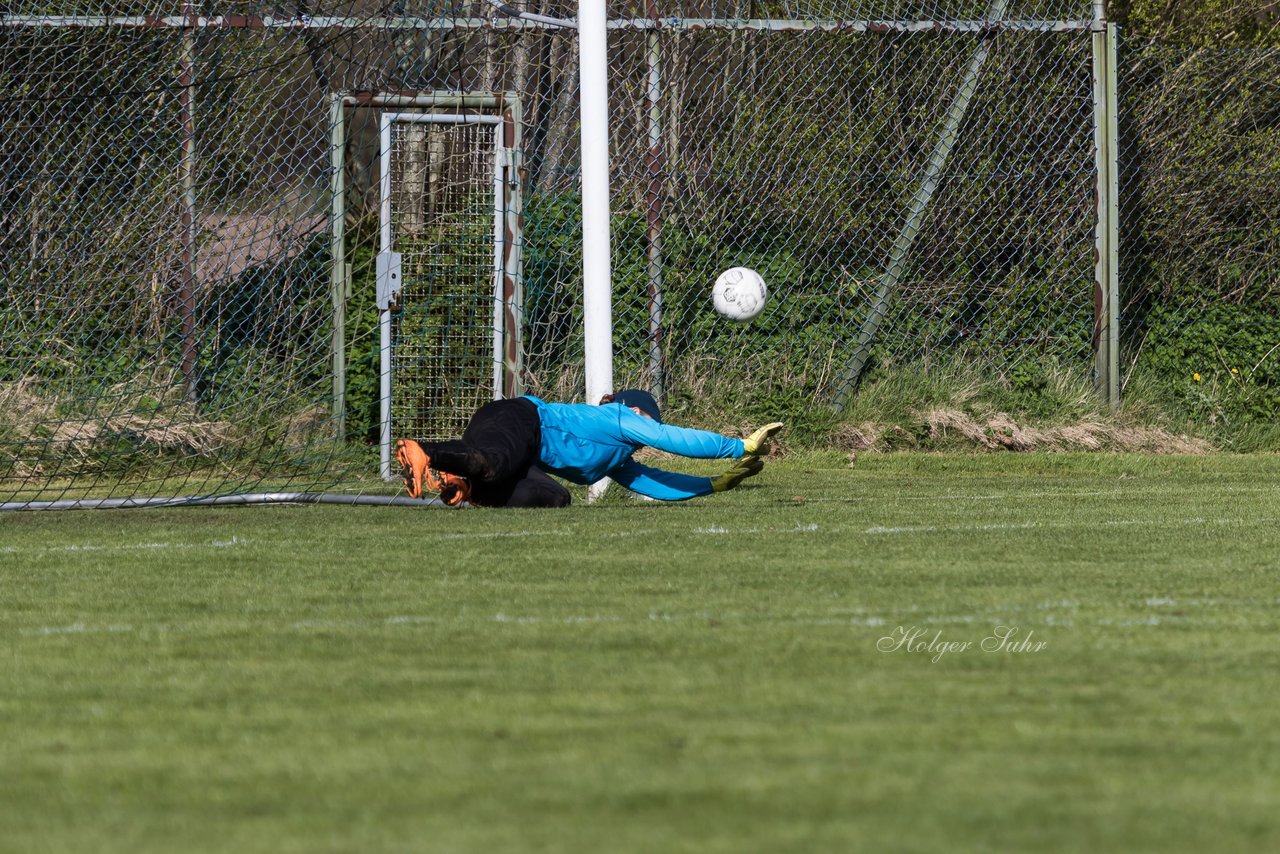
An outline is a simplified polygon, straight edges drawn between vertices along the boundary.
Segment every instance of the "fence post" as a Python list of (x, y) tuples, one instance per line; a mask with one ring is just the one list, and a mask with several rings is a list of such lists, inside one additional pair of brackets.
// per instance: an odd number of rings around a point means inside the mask
[(179, 299), (181, 314), (181, 368), (185, 398), (196, 403), (198, 396), (196, 369), (197, 357), (195, 319), (195, 293), (197, 274), (196, 156), (195, 145), (194, 103), (196, 36), (197, 16), (193, 0), (183, 0), (182, 11), (184, 21), (181, 37), (178, 82), (178, 98), (180, 117), (180, 172), (182, 184), (182, 199), (180, 219), (180, 239)]
[(1119, 404), (1119, 324), (1120, 316), (1118, 270), (1119, 265), (1118, 230), (1119, 222), (1118, 141), (1117, 34), (1116, 25), (1106, 22), (1101, 4), (1095, 4), (1095, 25), (1092, 36), (1095, 152), (1096, 170), (1096, 210), (1093, 350), (1095, 386), (1099, 395), (1113, 406)]
[(332, 325), (331, 342), (333, 377), (333, 415), (336, 437), (340, 441), (345, 438), (345, 309), (349, 291), (349, 279), (345, 256), (345, 123), (343, 92), (332, 92), (330, 106), (330, 178), (331, 208), (330, 212)]
[(646, 31), (648, 126), (648, 143), (646, 159), (647, 284), (649, 317), (649, 355), (650, 391), (660, 400), (664, 399), (665, 387), (663, 356), (663, 250), (662, 246), (663, 140), (661, 95), (663, 87), (660, 36), (657, 28), (660, 18), (656, 0), (647, 0), (647, 12), (654, 27)]

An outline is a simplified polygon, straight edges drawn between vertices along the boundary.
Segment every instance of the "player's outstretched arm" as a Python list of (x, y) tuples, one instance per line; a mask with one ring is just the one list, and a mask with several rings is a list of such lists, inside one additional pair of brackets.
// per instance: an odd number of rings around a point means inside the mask
[(662, 470), (645, 466), (631, 459), (609, 473), (610, 477), (621, 486), (643, 495), (663, 501), (679, 501), (716, 492), (724, 492), (737, 486), (745, 479), (759, 473), (764, 467), (763, 461), (758, 457), (748, 455), (736, 461), (723, 475), (712, 478), (701, 477)]
[(713, 432), (669, 425), (624, 410), (619, 420), (619, 427), (623, 438), (639, 446), (648, 446), (682, 456), (694, 458), (735, 458), (745, 453), (742, 440), (723, 436)]
[(662, 501), (680, 501), (714, 492), (713, 479), (667, 471), (646, 466), (633, 460), (627, 460), (624, 464), (608, 472), (608, 476), (621, 486), (639, 494)]
[(713, 432), (669, 425), (644, 417), (626, 413), (621, 417), (619, 426), (624, 438), (636, 444), (652, 447), (679, 455), (694, 458), (736, 458), (746, 454), (762, 455), (769, 452), (769, 439), (782, 429), (782, 423), (776, 422), (761, 428), (746, 440), (722, 436)]

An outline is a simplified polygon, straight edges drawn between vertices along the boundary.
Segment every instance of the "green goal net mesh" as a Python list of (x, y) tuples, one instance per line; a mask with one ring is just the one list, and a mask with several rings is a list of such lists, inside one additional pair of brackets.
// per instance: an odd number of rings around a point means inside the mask
[[(583, 380), (576, 31), (553, 20), (574, 18), (575, 6), (560, 2), (346, 2), (17, 1), (0, 18), (0, 502), (11, 508), (37, 502), (302, 491), (394, 494), (378, 458), (386, 436), (457, 433), (470, 410), (499, 392), (581, 400)], [(724, 421), (834, 401), (861, 370), (961, 358), (1003, 373), (1032, 362), (1089, 374), (1095, 342), (1095, 163), (1091, 5), (1077, 0), (747, 3), (611, 2), (609, 20), (616, 382), (651, 386), (677, 411), (691, 400), (724, 400)], [(709, 287), (722, 268), (752, 266), (768, 281), (773, 299), (757, 322), (734, 326), (713, 313)], [(459, 125), (405, 123), (388, 150), (380, 129), (389, 113), (460, 115)], [(379, 271), (396, 252), (400, 289), (383, 299)], [(895, 245), (904, 246), (890, 290), (883, 283)], [(908, 215), (928, 176), (934, 183), (918, 216)], [(1277, 100), (1262, 78), (1250, 98)], [(429, 98), (474, 93), (474, 103)]]

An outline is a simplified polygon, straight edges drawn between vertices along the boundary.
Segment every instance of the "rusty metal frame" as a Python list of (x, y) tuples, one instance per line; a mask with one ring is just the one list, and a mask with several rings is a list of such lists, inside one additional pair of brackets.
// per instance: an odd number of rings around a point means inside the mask
[(517, 397), (523, 392), (523, 353), (522, 336), (524, 303), (522, 263), (523, 231), (523, 190), (526, 174), (523, 158), (523, 117), (520, 99), (515, 92), (473, 93), (404, 90), (400, 91), (343, 91), (333, 96), (345, 107), (364, 107), (381, 109), (434, 108), (493, 110), (501, 117), (502, 144), (507, 153), (504, 168), (507, 201), (504, 227), (503, 288), (503, 333), (504, 337), (502, 397)]
[(345, 110), (358, 107), (392, 111), (407, 109), (441, 109), (486, 111), (496, 116), (504, 156), (500, 168), (505, 191), (501, 270), (501, 303), (496, 316), (501, 318), (501, 325), (494, 324), (502, 339), (500, 377), (496, 388), (505, 399), (521, 395), (524, 387), (523, 319), (524, 309), (523, 274), (523, 187), (527, 176), (523, 160), (523, 118), (520, 98), (514, 92), (468, 93), (445, 91), (398, 90), (394, 91), (338, 91), (331, 94), (330, 142), (331, 160), (331, 243), (333, 248), (331, 280), (334, 308), (333, 350), (335, 414), (342, 408), (345, 395), (345, 305), (351, 294), (351, 266), (345, 259)]
[[(327, 16), (287, 17), (222, 15), (164, 16), (78, 16), (0, 15), (0, 27), (187, 29), (234, 29), (296, 31), (336, 29), (409, 30), (452, 30), (507, 29), (516, 30), (561, 29), (563, 25), (509, 18), (392, 16), (354, 17)], [(647, 17), (611, 19), (605, 23), (609, 30), (667, 30), (671, 31), (746, 30), (789, 32), (942, 33), (1051, 32), (1094, 29), (1095, 22), (1089, 19), (1073, 20), (830, 20)]]

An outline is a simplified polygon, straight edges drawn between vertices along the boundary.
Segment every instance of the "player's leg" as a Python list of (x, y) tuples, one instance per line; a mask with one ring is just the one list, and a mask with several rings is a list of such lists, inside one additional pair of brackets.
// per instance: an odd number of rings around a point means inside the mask
[[(469, 478), (471, 487), (481, 484), (500, 484), (520, 480), (537, 459), (541, 442), (540, 425), (536, 406), (524, 397), (487, 403), (473, 415), (461, 439), (436, 442), (401, 440), (397, 443), (396, 457), (404, 469), (409, 494), (418, 497), (424, 487), (440, 492), (446, 503), (456, 503), (469, 499), (467, 485), (456, 478)], [(433, 471), (442, 473), (433, 484)]]
[(525, 397), (491, 402), (480, 408), (471, 419), (461, 440), (441, 443), (423, 443), (423, 447), (432, 458), (435, 468), (472, 478), (473, 483), (498, 483), (518, 479), (536, 462), (540, 448), (541, 434), (536, 406)]
[(571, 498), (569, 491), (560, 483), (536, 467), (530, 467), (522, 478), (490, 483), (477, 483), (472, 490), (471, 503), (480, 506), (522, 508), (557, 508), (570, 506)]
[(475, 482), (498, 482), (517, 479), (536, 461), (540, 444), (540, 425), (536, 406), (525, 397), (491, 402), (481, 407), (472, 417), (461, 439), (438, 442), (402, 440), (397, 444), (397, 459), (408, 469), (421, 465), (440, 471), (470, 478)]
[(570, 506), (571, 495), (564, 485), (536, 467), (531, 467), (526, 477), (516, 483), (508, 506), (517, 507), (553, 507), (558, 508)]

